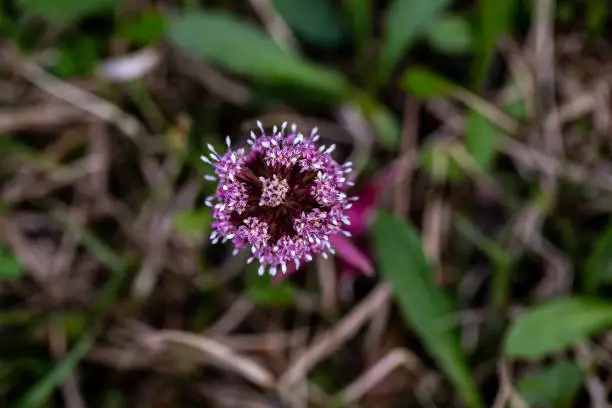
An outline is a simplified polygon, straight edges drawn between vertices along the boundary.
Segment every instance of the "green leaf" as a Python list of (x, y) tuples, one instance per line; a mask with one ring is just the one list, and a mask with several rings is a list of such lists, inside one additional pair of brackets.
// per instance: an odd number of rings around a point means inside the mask
[(149, 10), (136, 18), (122, 21), (118, 30), (121, 35), (129, 39), (135, 44), (139, 46), (145, 46), (154, 42), (163, 37), (166, 23), (163, 15), (159, 12), (155, 10)]
[(451, 0), (395, 0), (388, 9), (383, 29), (383, 41), (380, 58), (380, 78), (382, 81), (386, 80), (398, 61), (406, 50), (422, 35), (426, 33), (430, 27), (444, 11), (451, 2)]
[(609, 5), (605, 2), (597, 0), (589, 0), (586, 5), (586, 10), (585, 15), (586, 25), (588, 29), (591, 33), (598, 34), (604, 29), (608, 15), (608, 9)]
[(24, 10), (38, 15), (50, 21), (57, 23), (66, 23), (92, 15), (105, 12), (110, 12), (114, 10), (117, 4), (117, 0), (22, 0), (18, 0), (19, 6)]
[(465, 173), (453, 155), (453, 147), (450, 143), (430, 142), (423, 145), (419, 150), (419, 158), (420, 166), (428, 172), (436, 180), (447, 182), (457, 181), (463, 179)]
[(16, 22), (14, 18), (11, 17), (7, 11), (7, 5), (3, 3), (0, 3), (0, 37), (5, 38), (14, 37), (14, 39), (18, 37), (17, 33), (19, 32), (18, 22)]
[(572, 298), (553, 300), (545, 304), (531, 309), (514, 323), (509, 329), (506, 336), (504, 347), (505, 354), (509, 356), (528, 359), (539, 358), (551, 353), (571, 346), (577, 342), (584, 340), (596, 333), (612, 326), (612, 303), (594, 299)]
[(402, 85), (405, 91), (412, 96), (418, 99), (425, 99), (437, 96), (443, 96), (453, 93), (458, 87), (458, 86), (441, 76), (424, 67), (417, 67), (406, 70), (402, 78)]
[(285, 20), (297, 36), (312, 44), (324, 47), (336, 47), (342, 43), (346, 37), (344, 22), (341, 15), (331, 0), (273, 0), (274, 7)]
[(572, 362), (559, 362), (543, 368), (538, 372), (520, 379), (517, 383), (517, 387), (525, 402), (531, 406), (540, 405), (548, 405), (560, 408), (568, 408), (573, 407), (576, 396), (581, 387), (583, 374), (580, 367), (576, 364)]
[(18, 278), (23, 275), (24, 271), (24, 266), (20, 259), (14, 254), (6, 247), (0, 245), (0, 280), (7, 280), (14, 279)]
[(86, 75), (92, 72), (98, 61), (98, 43), (96, 39), (91, 37), (79, 37), (69, 44), (62, 44), (59, 48), (59, 58), (53, 71), (59, 76), (64, 77), (68, 77), (80, 75)]
[(468, 151), (482, 170), (486, 172), (491, 169), (494, 160), (497, 152), (497, 139), (495, 134), (496, 130), (492, 123), (486, 117), (475, 111), (471, 111), (467, 119), (465, 134), (465, 144)]
[(447, 53), (456, 54), (468, 52), (471, 48), (474, 41), (470, 25), (466, 18), (453, 14), (444, 16), (437, 20), (429, 29), (427, 33), (428, 40), (433, 47), (442, 52)]
[(602, 283), (612, 283), (612, 224), (609, 224), (605, 229), (595, 240), (594, 248), (587, 259), (583, 276), (583, 285), (586, 292), (590, 293), (594, 293)]
[(344, 10), (351, 27), (354, 41), (356, 45), (356, 49), (362, 54), (366, 43), (372, 32), (372, 0), (344, 0), (343, 2)]
[(477, 10), (479, 10), (479, 28), (474, 39), (476, 39), (475, 48), (476, 54), (472, 68), (473, 87), (477, 90), (482, 87), (499, 37), (510, 30), (515, 8), (516, 0), (479, 0)]
[(505, 113), (506, 113), (511, 117), (519, 121), (523, 121), (527, 119), (527, 106), (526, 101), (522, 98), (518, 98), (507, 102), (503, 105), (503, 109)]
[(397, 149), (401, 135), (400, 125), (397, 120), (385, 106), (381, 105), (375, 105), (373, 109), (370, 113), (370, 119), (379, 136), (382, 146), (388, 149)]
[(167, 36), (175, 43), (188, 52), (222, 67), (271, 84), (297, 86), (321, 93), (320, 97), (324, 102), (333, 99), (336, 103), (347, 97), (350, 87), (345, 78), (336, 71), (318, 66), (302, 59), (296, 55), (283, 50), (265, 33), (258, 27), (233, 15), (222, 12), (208, 12), (191, 10), (179, 15), (173, 15), (168, 18)]
[(357, 100), (365, 116), (375, 128), (380, 139), (380, 142), (385, 148), (393, 150), (397, 149), (400, 139), (400, 125), (397, 120), (389, 110), (383, 105), (365, 93), (358, 96)]
[(413, 227), (390, 214), (382, 212), (378, 216), (373, 229), (376, 258), (383, 277), (392, 287), (404, 316), (418, 334), (429, 351), (450, 378), (459, 392), (470, 407), (481, 408), (483, 404), (462, 352), (457, 335), (444, 321), (453, 311), (450, 302), (434, 281), (432, 269), (423, 252), (420, 237)]

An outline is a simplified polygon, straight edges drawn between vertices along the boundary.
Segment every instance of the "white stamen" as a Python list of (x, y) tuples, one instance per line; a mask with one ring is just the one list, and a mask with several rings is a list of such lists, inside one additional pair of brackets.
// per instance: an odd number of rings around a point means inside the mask
[(212, 163), (206, 156), (202, 155), (201, 154), (200, 158), (202, 161), (208, 164), (212, 165)]
[(326, 151), (327, 155), (328, 154), (332, 153), (335, 150), (336, 146), (335, 144), (332, 144)]
[(297, 125), (294, 123), (292, 123), (291, 126), (291, 130), (294, 134), (295, 133), (297, 129)]
[(211, 175), (205, 175), (204, 178), (205, 179), (209, 181), (216, 181), (216, 177), (215, 177)]
[(239, 249), (238, 248), (234, 248), (232, 252), (232, 256), (236, 256), (239, 252)]
[(271, 276), (275, 276), (277, 272), (276, 267), (277, 266), (273, 266), (271, 267), (269, 272)]
[(286, 274), (287, 270), (287, 266), (286, 263), (282, 263), (281, 268), (283, 274)]
[(258, 269), (258, 274), (259, 276), (263, 276), (265, 272), (265, 268), (264, 265), (260, 265)]
[(261, 176), (259, 179), (262, 184), (262, 191), (259, 203), (260, 206), (265, 206), (276, 207), (282, 204), (285, 200), (286, 196), (289, 191), (289, 186), (286, 180), (282, 179), (279, 179), (277, 175), (273, 175), (272, 179), (267, 179)]
[(231, 146), (231, 139), (229, 135), (227, 135), (225, 140), (226, 144), (226, 145), (229, 149)]

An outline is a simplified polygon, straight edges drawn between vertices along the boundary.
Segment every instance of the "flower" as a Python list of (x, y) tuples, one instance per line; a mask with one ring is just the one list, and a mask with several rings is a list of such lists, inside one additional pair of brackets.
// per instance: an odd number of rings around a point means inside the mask
[(209, 144), (209, 157), (201, 156), (202, 160), (214, 167), (214, 175), (204, 176), (207, 180), (219, 182), (216, 193), (206, 199), (206, 204), (214, 209), (211, 238), (213, 243), (232, 241), (235, 255), (241, 247), (250, 246), (252, 255), (246, 262), (259, 261), (259, 274), (263, 275), (268, 270), (273, 277), (280, 270), (283, 274), (300, 268), (301, 263), (310, 261), (318, 254), (326, 257), (335, 251), (329, 237), (338, 234), (351, 235), (345, 228), (351, 224), (345, 212), (351, 208), (355, 198), (349, 198), (345, 192), (353, 183), (347, 179), (352, 170), (350, 161), (340, 166), (331, 156), (336, 146), (316, 146), (319, 138), (317, 128), (313, 128), (308, 138), (298, 131), (294, 123), (288, 131), (286, 122), (279, 128), (275, 125), (270, 136), (265, 133), (262, 124), (257, 122), (261, 135), (257, 136), (252, 131), (248, 140), (249, 148), (232, 149), (230, 137), (226, 138), (227, 151), (222, 156)]
[[(350, 223), (346, 228), (349, 233), (349, 237), (338, 233), (330, 236), (330, 240), (336, 252), (336, 264), (342, 287), (350, 287), (355, 278), (361, 274), (368, 276), (372, 276), (374, 272), (369, 242), (366, 232), (374, 218), (382, 193), (390, 187), (400, 167), (400, 163), (393, 162), (367, 180), (363, 186), (356, 193), (357, 200), (352, 207), (346, 210), (345, 214), (349, 219)], [(279, 275), (274, 278), (275, 282), (279, 282), (287, 276), (289, 272), (285, 275)], [(294, 268), (290, 273), (297, 272)]]

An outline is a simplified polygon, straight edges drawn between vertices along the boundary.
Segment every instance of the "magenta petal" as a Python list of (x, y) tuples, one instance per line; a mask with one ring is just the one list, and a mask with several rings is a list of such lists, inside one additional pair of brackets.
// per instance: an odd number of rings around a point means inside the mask
[(349, 210), (345, 212), (351, 223), (351, 224), (344, 228), (355, 236), (361, 235), (367, 228), (372, 218), (375, 208), (378, 192), (375, 187), (371, 185), (368, 185), (362, 188), (358, 194), (358, 199)]
[(335, 249), (336, 251), (336, 256), (340, 257), (345, 262), (349, 264), (368, 276), (372, 276), (374, 273), (374, 268), (368, 256), (364, 253), (348, 239), (343, 234), (336, 234), (331, 236), (330, 237), (330, 241)]
[(376, 205), (380, 197), (382, 191), (389, 188), (398, 169), (397, 164), (395, 161), (380, 171), (369, 181), (361, 188), (357, 194), (358, 199), (346, 213), (352, 224), (346, 228), (352, 235), (357, 236), (365, 232), (374, 215), (376, 209)]

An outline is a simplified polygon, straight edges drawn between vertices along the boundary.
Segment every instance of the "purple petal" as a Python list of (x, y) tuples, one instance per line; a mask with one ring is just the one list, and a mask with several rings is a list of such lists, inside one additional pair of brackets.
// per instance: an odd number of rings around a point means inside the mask
[(358, 199), (349, 210), (345, 212), (351, 223), (349, 226), (345, 227), (352, 235), (357, 236), (365, 232), (375, 212), (375, 205), (378, 194), (377, 188), (369, 184), (364, 186), (357, 195)]
[(374, 268), (368, 256), (363, 252), (349, 239), (342, 234), (335, 234), (330, 237), (330, 241), (335, 249), (336, 251), (336, 256), (340, 257), (343, 261), (352, 266), (367, 276), (372, 276), (374, 273)]
[(378, 172), (367, 184), (362, 187), (357, 194), (358, 199), (346, 213), (352, 224), (346, 228), (352, 235), (357, 236), (365, 232), (375, 214), (378, 201), (382, 192), (389, 187), (393, 180), (397, 169), (397, 164), (394, 162)]

